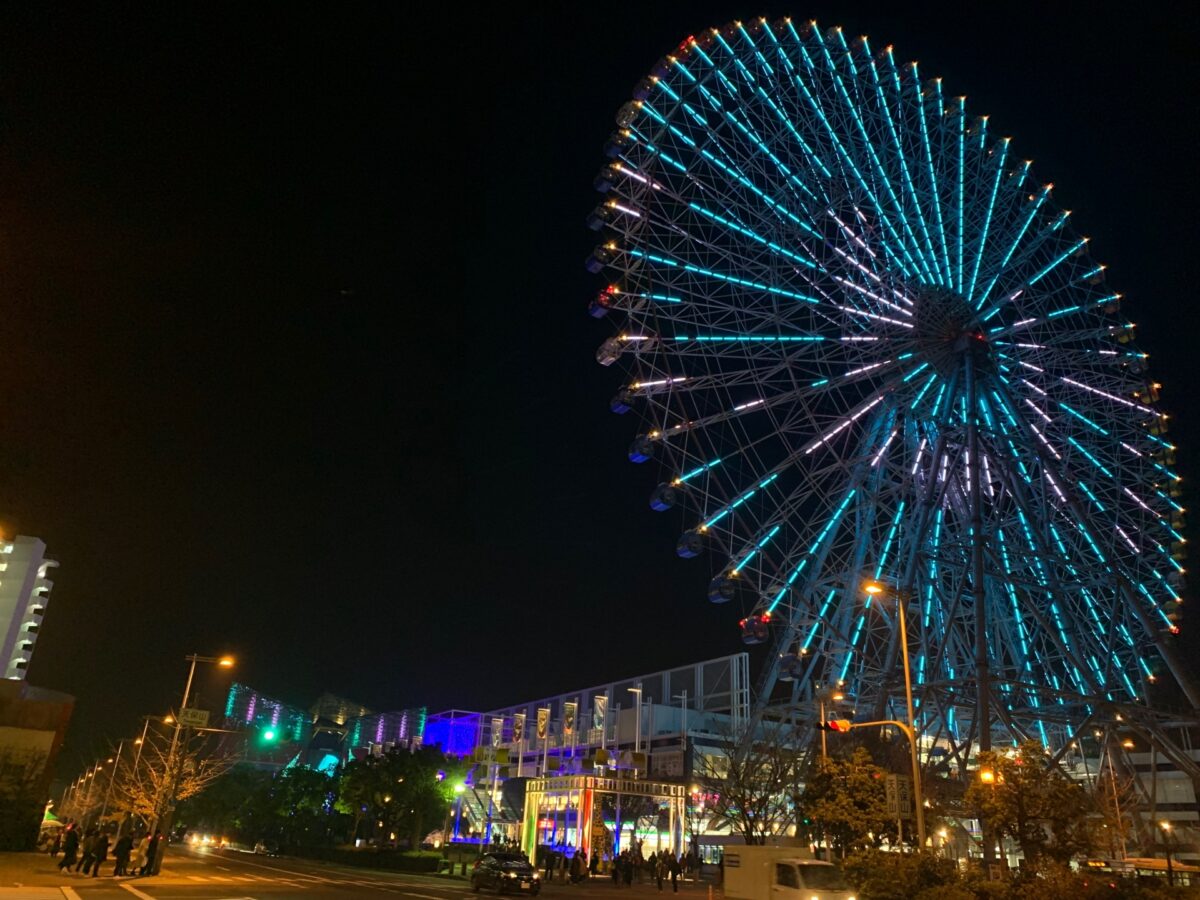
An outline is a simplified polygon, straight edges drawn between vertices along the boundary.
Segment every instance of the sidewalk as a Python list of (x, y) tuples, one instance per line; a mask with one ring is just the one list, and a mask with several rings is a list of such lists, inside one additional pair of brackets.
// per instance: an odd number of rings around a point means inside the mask
[[(53, 859), (47, 853), (17, 852), (0, 852), (0, 897), (17, 896), (13, 889), (26, 889), (19, 892), (21, 896), (36, 897), (63, 897), (63, 892), (56, 890), (64, 885), (76, 887), (82, 884), (94, 884), (98, 882), (115, 883), (111, 877), (104, 877), (111, 875), (115, 862), (110, 858), (101, 865), (101, 876), (94, 879), (81, 873), (59, 871), (57, 865), (62, 859), (62, 854)], [(172, 873), (168, 865), (162, 872), (168, 878)], [(120, 882), (130, 880), (137, 884), (138, 879), (121, 878)], [(54, 892), (46, 893), (47, 888), (53, 888)]]

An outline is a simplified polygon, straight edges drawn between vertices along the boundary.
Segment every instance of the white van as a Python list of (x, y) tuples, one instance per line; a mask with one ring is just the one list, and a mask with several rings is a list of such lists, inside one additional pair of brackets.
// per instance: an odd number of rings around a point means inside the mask
[(855, 900), (855, 894), (846, 882), (840, 869), (831, 863), (815, 860), (801, 848), (764, 846), (726, 846), (724, 860), (724, 893), (727, 900)]

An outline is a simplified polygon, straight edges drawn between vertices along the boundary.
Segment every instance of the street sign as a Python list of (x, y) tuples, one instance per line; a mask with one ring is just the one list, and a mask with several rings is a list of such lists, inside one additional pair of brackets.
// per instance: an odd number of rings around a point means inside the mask
[(911, 817), (913, 813), (912, 781), (910, 777), (892, 774), (888, 774), (885, 779), (885, 797), (887, 809), (889, 816)]
[(910, 777), (906, 776), (897, 776), (897, 798), (899, 813), (903, 818), (909, 818), (913, 816), (913, 800), (912, 781)]
[(184, 726), (196, 728), (203, 728), (207, 727), (210, 713), (206, 710), (191, 708), (187, 708), (181, 710), (178, 716), (179, 723)]

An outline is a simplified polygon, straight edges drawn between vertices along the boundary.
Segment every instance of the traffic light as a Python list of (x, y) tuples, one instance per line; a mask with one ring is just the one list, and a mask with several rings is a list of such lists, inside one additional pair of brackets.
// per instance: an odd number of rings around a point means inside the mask
[(818, 723), (817, 727), (821, 730), (844, 733), (848, 733), (851, 729), (852, 725), (851, 721), (847, 719), (836, 719)]

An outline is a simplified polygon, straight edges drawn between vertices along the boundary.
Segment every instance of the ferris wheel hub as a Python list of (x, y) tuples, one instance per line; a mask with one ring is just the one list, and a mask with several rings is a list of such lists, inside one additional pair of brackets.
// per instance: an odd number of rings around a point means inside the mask
[(975, 312), (960, 293), (938, 286), (925, 286), (918, 291), (914, 299), (914, 334), (919, 353), (939, 375), (946, 376), (958, 369), (966, 352), (976, 354), (976, 360), (990, 358), (990, 348), (984, 335), (978, 324)]

